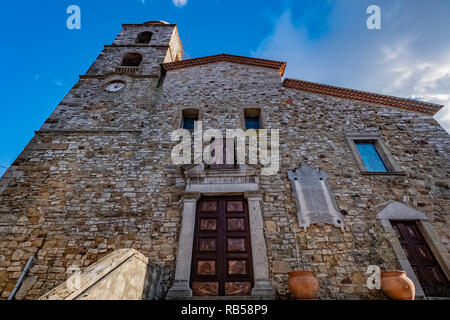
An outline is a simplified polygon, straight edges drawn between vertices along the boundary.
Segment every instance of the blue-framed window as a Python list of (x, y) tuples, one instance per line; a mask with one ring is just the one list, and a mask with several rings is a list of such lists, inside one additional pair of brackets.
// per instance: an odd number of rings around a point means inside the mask
[(198, 120), (199, 119), (193, 118), (184, 118), (183, 121), (183, 129), (193, 130), (194, 128), (194, 122)]
[(254, 129), (259, 130), (257, 129), (262, 129), (261, 114), (261, 109), (257, 108), (246, 108), (244, 110), (245, 124), (245, 128), (248, 129)]
[(190, 130), (194, 130), (195, 128), (195, 122), (198, 121), (199, 116), (199, 112), (198, 109), (184, 109), (182, 113), (182, 128), (185, 129)]
[(260, 117), (259, 116), (255, 116), (251, 117), (252, 116), (246, 116), (245, 119), (245, 125), (246, 129), (261, 129)]
[(387, 167), (383, 161), (378, 151), (374, 142), (359, 142), (355, 141), (355, 143), (361, 158), (365, 166), (369, 172), (387, 172), (389, 171)]

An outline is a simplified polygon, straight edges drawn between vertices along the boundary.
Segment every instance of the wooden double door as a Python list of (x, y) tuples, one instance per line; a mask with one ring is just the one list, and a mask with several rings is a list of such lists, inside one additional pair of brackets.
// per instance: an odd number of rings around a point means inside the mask
[(391, 223), (396, 232), (399, 237), (399, 240), (410, 263), (421, 285), (426, 296), (450, 297), (450, 284), (445, 274), (438, 263), (418, 227), (415, 221), (391, 221)]
[(251, 254), (250, 231), (247, 201), (241, 195), (231, 197), (202, 197), (199, 201), (197, 207), (190, 283), (194, 296), (250, 296), (253, 283), (253, 272)]

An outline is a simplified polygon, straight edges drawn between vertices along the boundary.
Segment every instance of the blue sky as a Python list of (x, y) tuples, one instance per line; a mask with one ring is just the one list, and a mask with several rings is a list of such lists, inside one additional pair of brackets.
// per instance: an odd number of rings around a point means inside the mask
[[(0, 175), (12, 163), (64, 96), (77, 81), (80, 74), (84, 74), (106, 44), (111, 44), (123, 23), (140, 23), (151, 20), (164, 20), (177, 24), (185, 51), (190, 58), (225, 52), (234, 54), (288, 61), (286, 76), (301, 79), (445, 104), (446, 108), (435, 117), (449, 131), (450, 122), (450, 1), (374, 0), (307, 0), (285, 1), (177, 0), (110, 0), (24, 1), (2, 1), (0, 8), (3, 48), (0, 52), (2, 71), (0, 95)], [(368, 30), (366, 26), (366, 8), (373, 3), (381, 7), (382, 30)], [(66, 26), (66, 8), (74, 3), (81, 8), (81, 30), (68, 30)]]

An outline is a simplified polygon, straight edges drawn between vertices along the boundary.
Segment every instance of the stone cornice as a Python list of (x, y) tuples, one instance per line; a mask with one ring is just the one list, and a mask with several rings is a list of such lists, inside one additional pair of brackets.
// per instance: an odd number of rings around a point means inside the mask
[(124, 47), (128, 47), (143, 48), (147, 48), (149, 47), (162, 49), (166, 49), (170, 47), (169, 45), (158, 45), (140, 44), (113, 44), (109, 45), (104, 45), (105, 48)]
[(156, 23), (144, 23), (142, 24), (122, 24), (122, 27), (126, 28), (127, 27), (147, 27), (151, 26), (164, 27), (174, 27), (178, 26), (176, 24), (172, 24)]
[(248, 191), (244, 192), (244, 197), (249, 201), (261, 201), (262, 199), (262, 195), (261, 191)]
[(185, 192), (184, 191), (183, 196), (184, 201), (197, 201), (201, 196), (202, 195), (198, 192)]
[(122, 134), (126, 133), (131, 134), (139, 134), (143, 131), (139, 130), (119, 129), (112, 129), (82, 130), (60, 129), (42, 129), (38, 131), (35, 131), (35, 135), (49, 134), (62, 135), (86, 134)]
[(128, 74), (117, 72), (109, 72), (111, 73), (103, 74), (91, 74), (79, 75), (79, 79), (105, 79), (112, 76), (116, 75), (125, 76), (132, 78), (154, 78), (158, 79), (161, 77), (158, 75), (144, 75)]

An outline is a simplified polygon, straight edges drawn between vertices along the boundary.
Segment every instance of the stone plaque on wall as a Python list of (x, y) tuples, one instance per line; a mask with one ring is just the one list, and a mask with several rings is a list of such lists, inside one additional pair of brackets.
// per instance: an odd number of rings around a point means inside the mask
[(334, 195), (329, 187), (327, 180), (328, 178), (325, 172), (321, 170), (315, 170), (305, 163), (295, 170), (288, 170), (288, 176), (291, 182), (293, 190), (293, 194), (297, 205), (297, 214), (299, 226), (306, 228), (312, 224), (316, 224), (320, 226), (328, 224), (343, 228), (344, 226), (343, 216), (338, 210)]

